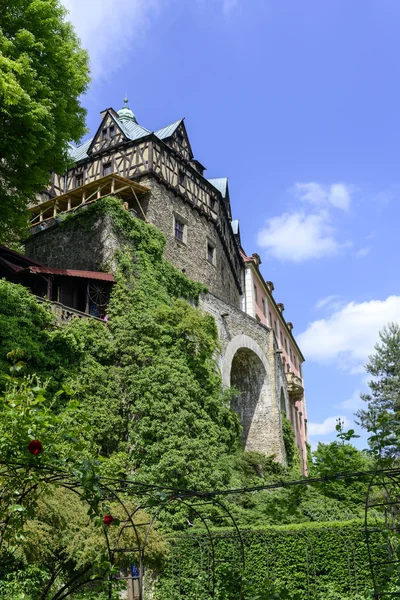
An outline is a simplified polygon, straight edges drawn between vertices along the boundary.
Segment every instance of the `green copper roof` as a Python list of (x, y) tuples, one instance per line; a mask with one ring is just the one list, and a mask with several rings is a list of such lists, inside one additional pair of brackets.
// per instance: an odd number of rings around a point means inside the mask
[(211, 183), (221, 194), (223, 198), (225, 198), (227, 194), (228, 178), (215, 178), (213, 179), (208, 179), (209, 183)]
[[(134, 114), (127, 105), (128, 99), (124, 99), (125, 106), (118, 111), (118, 118), (114, 118), (114, 114), (110, 113), (117, 126), (118, 126), (129, 141), (136, 141), (150, 134), (150, 130), (138, 124)], [(88, 150), (94, 138), (91, 138), (79, 146), (70, 145), (70, 157), (76, 162), (88, 158), (87, 150)], [(165, 127), (154, 132), (157, 137), (162, 140), (171, 137), (183, 119), (181, 119)]]
[(235, 235), (239, 234), (239, 220), (232, 220), (231, 223), (232, 228), (233, 232)]
[(93, 139), (94, 138), (90, 138), (90, 139), (86, 141), (82, 144), (79, 146), (75, 146), (72, 144), (70, 144), (70, 155), (72, 159), (76, 162), (77, 162), (85, 158), (87, 158), (87, 151)]
[(137, 120), (136, 117), (133, 112), (128, 106), (128, 99), (126, 96), (124, 99), (124, 106), (118, 111), (119, 119), (122, 121), (133, 121), (137, 124)]
[(157, 137), (162, 140), (171, 137), (179, 125), (182, 123), (183, 119), (181, 119), (165, 127), (154, 132)]

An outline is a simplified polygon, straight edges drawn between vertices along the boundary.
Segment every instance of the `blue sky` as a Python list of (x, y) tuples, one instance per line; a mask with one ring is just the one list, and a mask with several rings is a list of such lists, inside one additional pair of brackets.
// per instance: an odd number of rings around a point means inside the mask
[(125, 92), (139, 122), (152, 131), (184, 116), (195, 157), (207, 167), (206, 177), (228, 176), (234, 217), (239, 218), (243, 244), (248, 254), (259, 252), (265, 278), (274, 281), (276, 301), (285, 303), (285, 317), (296, 325), (294, 331), (307, 361), (304, 367), (311, 444), (333, 440), (335, 420), (340, 415), (350, 424), (354, 410), (359, 406), (359, 392), (366, 389), (365, 363), (383, 325), (391, 320), (400, 320), (400, 283), (398, 275), (399, 224), (400, 42), (398, 32), (400, 5), (396, 0), (142, 0), (63, 0), (80, 37), (91, 55), (93, 82), (82, 103), (88, 108), (88, 126), (93, 132), (99, 124), (99, 112), (106, 107), (121, 108)]

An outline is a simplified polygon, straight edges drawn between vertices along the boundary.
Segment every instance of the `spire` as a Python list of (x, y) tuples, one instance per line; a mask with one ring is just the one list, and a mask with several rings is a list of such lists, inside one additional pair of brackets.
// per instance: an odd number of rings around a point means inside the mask
[(128, 104), (128, 98), (126, 93), (124, 100), (124, 106), (118, 111), (119, 119), (122, 121), (132, 121), (136, 123), (137, 123), (137, 121), (136, 117), (129, 107)]

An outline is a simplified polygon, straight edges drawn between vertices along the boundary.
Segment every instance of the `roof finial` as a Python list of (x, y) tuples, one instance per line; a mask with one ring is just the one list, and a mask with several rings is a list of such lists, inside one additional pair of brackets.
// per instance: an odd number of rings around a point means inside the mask
[(130, 109), (128, 106), (128, 96), (126, 93), (124, 100), (124, 105), (118, 112), (119, 120), (130, 121), (137, 123), (137, 120), (134, 114)]

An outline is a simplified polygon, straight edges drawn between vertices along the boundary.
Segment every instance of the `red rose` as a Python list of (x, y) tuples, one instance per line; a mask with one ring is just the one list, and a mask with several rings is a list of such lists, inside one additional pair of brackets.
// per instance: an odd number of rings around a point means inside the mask
[(108, 526), (114, 521), (114, 517), (111, 515), (105, 515), (104, 514), (103, 521), (106, 526)]
[(28, 445), (27, 448), (29, 452), (33, 455), (37, 455), (41, 453), (42, 449), (42, 445), (40, 441), (36, 440), (32, 440)]

